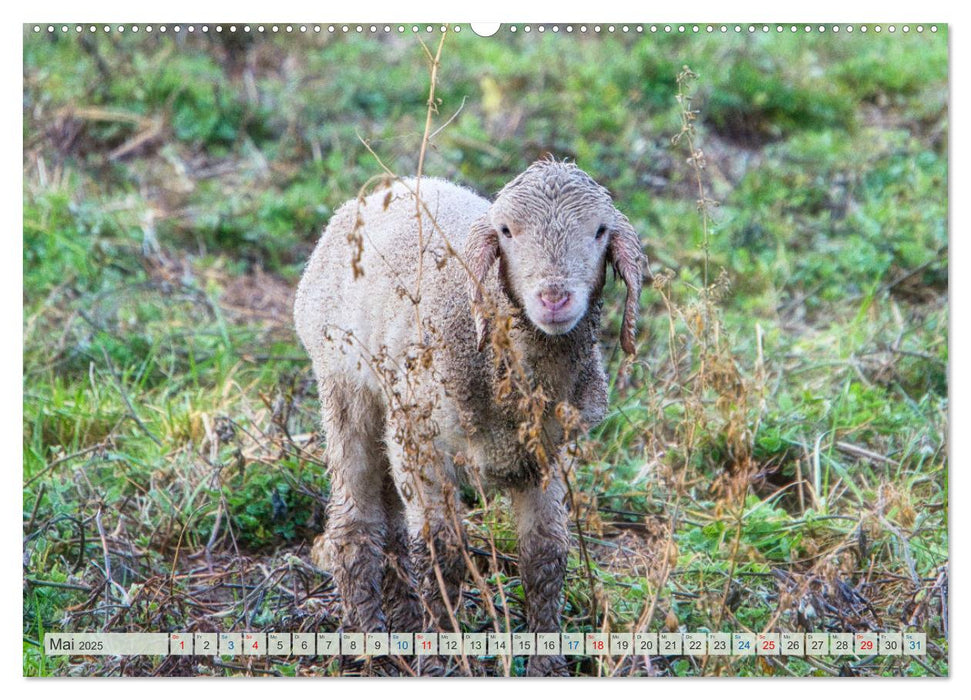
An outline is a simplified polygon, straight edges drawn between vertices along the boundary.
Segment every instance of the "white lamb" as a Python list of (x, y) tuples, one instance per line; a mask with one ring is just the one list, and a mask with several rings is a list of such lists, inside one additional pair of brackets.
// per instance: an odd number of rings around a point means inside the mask
[[(313, 549), (317, 563), (334, 574), (342, 603), (345, 629), (368, 632), (454, 630), (467, 559), (457, 499), (460, 480), (507, 491), (514, 509), (529, 632), (558, 632), (569, 542), (563, 473), (558, 459), (577, 424), (588, 428), (603, 419), (607, 404), (607, 382), (598, 340), (606, 267), (609, 262), (627, 286), (620, 345), (633, 355), (636, 318), (645, 264), (638, 236), (605, 189), (574, 165), (549, 159), (536, 162), (502, 189), (492, 204), (468, 190), (437, 178), (403, 181), (340, 207), (320, 239), (299, 285), (295, 306), (297, 332), (312, 360), (319, 389), (331, 482), (327, 529)], [(564, 657), (532, 656), (529, 674), (563, 673)]]

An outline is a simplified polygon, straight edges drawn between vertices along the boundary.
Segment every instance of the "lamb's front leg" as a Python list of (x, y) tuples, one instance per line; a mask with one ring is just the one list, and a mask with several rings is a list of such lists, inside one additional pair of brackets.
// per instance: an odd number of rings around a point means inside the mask
[[(528, 630), (535, 633), (546, 632), (559, 632), (562, 604), (562, 589), (566, 571), (569, 540), (566, 509), (564, 503), (565, 487), (559, 475), (555, 475), (545, 489), (538, 485), (511, 492), (518, 530), (520, 572), (526, 600)], [(537, 656), (530, 657), (527, 668), (528, 675), (567, 675), (566, 661), (563, 656)]]

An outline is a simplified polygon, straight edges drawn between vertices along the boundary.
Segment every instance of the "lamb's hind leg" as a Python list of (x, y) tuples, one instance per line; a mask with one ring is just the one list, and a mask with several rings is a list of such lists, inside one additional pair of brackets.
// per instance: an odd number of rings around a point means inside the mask
[(389, 425), (387, 444), (392, 473), (403, 509), (404, 523), (407, 533), (412, 566), (425, 615), (425, 621), (420, 628), (432, 631), (456, 631), (452, 619), (458, 612), (460, 587), (465, 575), (464, 536), (459, 509), (454, 468), (449, 458), (441, 455), (439, 464), (430, 464), (419, 467), (411, 466), (404, 449), (397, 443), (395, 430)]
[[(417, 619), (411, 618), (418, 626), (406, 631), (457, 631), (457, 621), (460, 613), (461, 585), (465, 574), (464, 541), (451, 463), (445, 458), (438, 466), (426, 466), (422, 469), (409, 468), (404, 451), (394, 440), (392, 432), (388, 439), (388, 449), (392, 470), (403, 507), (409, 542), (409, 550), (420, 601)], [(438, 675), (445, 672), (447, 659), (443, 657), (420, 656), (419, 674)]]
[[(526, 600), (527, 624), (529, 632), (560, 632), (563, 581), (565, 577), (569, 544), (566, 509), (564, 503), (565, 487), (559, 476), (554, 476), (545, 489), (539, 485), (512, 491), (512, 498), (518, 529), (519, 568)], [(527, 675), (566, 675), (566, 664), (564, 656), (537, 656), (529, 657)]]
[(388, 516), (388, 532), (389, 554), (387, 559), (384, 586), (385, 607), (390, 632), (413, 632), (422, 630), (422, 608), (416, 585), (416, 578), (410, 550), (410, 540), (403, 505), (389, 472), (385, 479), (385, 499)]
[(341, 600), (344, 629), (363, 632), (387, 631), (386, 617), (382, 609), (382, 594), (387, 544), (387, 515), (382, 492), (386, 463), (382, 448), (383, 412), (376, 398), (364, 388), (338, 380), (320, 382), (323, 424), (327, 439), (326, 451), (331, 478), (331, 490), (326, 531), (321, 543), (314, 547), (315, 564), (333, 573)]
[[(420, 595), (425, 612), (425, 629), (456, 633), (461, 601), (461, 587), (466, 571), (464, 553), (465, 541), (454, 493), (432, 494), (426, 491), (425, 503), (414, 502), (407, 506), (410, 540), (410, 550), (416, 573)], [(446, 489), (451, 488), (451, 483), (446, 483)]]

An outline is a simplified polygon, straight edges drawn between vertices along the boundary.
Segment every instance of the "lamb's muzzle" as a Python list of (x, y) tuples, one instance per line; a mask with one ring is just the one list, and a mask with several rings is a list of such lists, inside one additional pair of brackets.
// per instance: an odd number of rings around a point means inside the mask
[[(454, 630), (461, 615), (460, 589), (467, 564), (455, 485), (461, 480), (509, 492), (517, 522), (521, 569), (530, 631), (558, 631), (569, 536), (559, 454), (577, 432), (561, 416), (577, 414), (586, 428), (602, 420), (607, 406), (607, 382), (598, 341), (606, 266), (610, 264), (627, 287), (620, 341), (625, 352), (632, 353), (644, 264), (639, 238), (603, 188), (575, 165), (546, 160), (537, 162), (503, 188), (492, 204), (461, 187), (431, 177), (420, 180), (421, 203), (415, 202), (415, 181), (405, 181), (344, 205), (334, 215), (311, 258), (298, 290), (294, 313), (298, 333), (311, 358), (319, 389), (331, 486), (327, 530), (313, 550), (318, 563), (334, 573), (342, 602), (345, 628), (363, 631)], [(530, 673), (556, 672), (565, 668), (562, 658), (532, 657)], [(364, 275), (353, 274), (351, 260), (358, 260)]]

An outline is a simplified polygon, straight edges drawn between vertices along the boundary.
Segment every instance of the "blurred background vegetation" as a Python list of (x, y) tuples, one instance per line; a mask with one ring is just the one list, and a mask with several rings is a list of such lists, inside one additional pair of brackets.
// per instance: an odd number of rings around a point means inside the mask
[[(703, 667), (688, 657), (658, 659), (650, 672), (801, 675), (947, 673), (948, 54), (946, 32), (673, 34), (539, 32), (536, 26), (482, 40), (464, 26), (444, 41), (427, 174), (454, 179), (489, 197), (538, 156), (571, 158), (607, 187), (636, 227), (661, 283), (642, 295), (641, 356), (621, 374), (616, 292), (604, 340), (615, 375), (610, 416), (585, 444), (576, 523), (594, 557), (569, 579), (565, 615), (570, 629), (671, 629), (926, 630), (932, 654), (923, 659), (725, 660)], [(281, 659), (244, 670), (181, 659), (116, 661), (45, 659), (35, 646), (45, 630), (334, 629), (337, 623), (330, 580), (304, 563), (307, 544), (320, 529), (327, 492), (310, 370), (291, 328), (292, 290), (329, 215), (383, 168), (414, 174), (424, 129), (429, 71), (439, 32), (245, 34), (220, 32), (24, 32), (24, 673), (338, 673), (327, 661)], [(717, 274), (718, 351), (738, 384), (685, 390), (703, 360), (692, 325), (706, 257)], [(706, 194), (719, 202), (707, 250), (700, 223), (696, 175), (683, 144), (676, 78), (686, 64), (694, 71), (695, 145), (703, 151)], [(516, 554), (510, 526), (498, 505), (470, 502), (471, 541)], [(621, 660), (576, 661), (576, 673), (636, 673)], [(745, 442), (743, 493), (724, 486)], [(493, 576), (517, 600), (516, 567)], [(482, 613), (470, 591), (470, 630)]]

